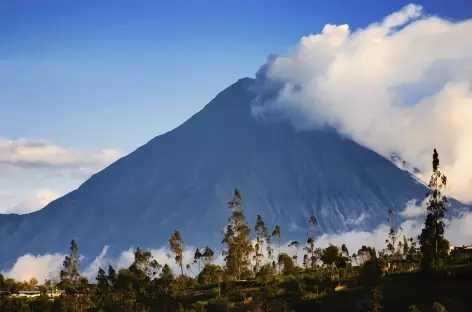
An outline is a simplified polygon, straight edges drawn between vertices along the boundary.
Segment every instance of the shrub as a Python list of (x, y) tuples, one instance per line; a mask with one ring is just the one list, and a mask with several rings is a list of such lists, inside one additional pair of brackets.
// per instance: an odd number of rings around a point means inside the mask
[(206, 307), (206, 311), (209, 312), (225, 312), (229, 311), (230, 303), (228, 300), (224, 300), (220, 299), (221, 300), (213, 300), (209, 301)]
[(241, 302), (245, 301), (246, 297), (247, 296), (243, 293), (237, 292), (233, 292), (229, 294), (228, 299), (229, 300), (233, 302)]
[(413, 305), (408, 308), (408, 312), (420, 312), (420, 310), (414, 305)]
[(433, 312), (447, 312), (447, 309), (441, 304), (437, 302), (434, 302), (432, 308)]
[(200, 301), (196, 302), (193, 306), (193, 310), (194, 308), (195, 312), (204, 312), (206, 311), (205, 306), (206, 306), (205, 302)]

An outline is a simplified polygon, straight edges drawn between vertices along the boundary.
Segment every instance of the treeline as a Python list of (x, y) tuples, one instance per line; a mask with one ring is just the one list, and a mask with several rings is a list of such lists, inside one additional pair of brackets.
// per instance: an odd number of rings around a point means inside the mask
[[(269, 230), (260, 214), (252, 227), (247, 223), (243, 210), (242, 194), (236, 189), (228, 204), (231, 214), (222, 238), (224, 265), (214, 265), (215, 252), (209, 247), (195, 250), (192, 263), (184, 263), (184, 240), (178, 229), (169, 237), (170, 258), (179, 269), (175, 273), (168, 264), (157, 263), (150, 251), (139, 248), (135, 250), (133, 263), (127, 268), (117, 269), (110, 265), (99, 269), (95, 282), (91, 284), (79, 273), (80, 256), (77, 244), (72, 240), (69, 254), (65, 257), (58, 281), (48, 280), (40, 286), (41, 296), (33, 300), (5, 298), (0, 303), (0, 311), (228, 311), (231, 307), (240, 311), (291, 311), (290, 298), (300, 300), (314, 299), (347, 287), (351, 282), (364, 290), (366, 310), (380, 311), (383, 296), (382, 277), (388, 271), (413, 271), (419, 269), (425, 272), (431, 272), (458, 261), (457, 255), (448, 256), (449, 244), (444, 237), (444, 215), (447, 199), (442, 193), (448, 179), (439, 171), (439, 158), (435, 149), (433, 155), (433, 172), (429, 185), (430, 189), (425, 226), (417, 240), (404, 235), (395, 227), (393, 211), (388, 211), (390, 226), (385, 249), (378, 251), (370, 246), (364, 246), (351, 254), (345, 245), (322, 248), (315, 245), (317, 218), (313, 215), (306, 221), (310, 228), (306, 242), (290, 241), (287, 245), (293, 249), (294, 256), (281, 251), (281, 244), (284, 239), (283, 230), (278, 224)], [(19, 283), (0, 275), (0, 289), (6, 294), (37, 287), (37, 280), (32, 280), (28, 283)], [(53, 299), (47, 296), (57, 288), (65, 290), (65, 294)], [(185, 275), (185, 269), (189, 272), (195, 272), (194, 276)]]

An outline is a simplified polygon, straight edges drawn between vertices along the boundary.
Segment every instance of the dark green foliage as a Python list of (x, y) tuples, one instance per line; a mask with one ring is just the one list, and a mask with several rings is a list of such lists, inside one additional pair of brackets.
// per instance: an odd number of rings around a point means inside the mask
[(434, 149), (433, 156), (433, 172), (429, 184), (430, 191), (427, 195), (429, 199), (427, 207), (427, 213), (425, 222), (425, 226), (419, 237), (421, 254), (421, 268), (425, 271), (429, 271), (433, 266), (437, 269), (439, 264), (439, 260), (444, 258), (448, 249), (449, 243), (444, 237), (444, 222), (443, 220), (446, 209), (447, 197), (442, 194), (442, 190), (446, 187), (447, 181), (446, 177), (439, 169), (439, 157), (436, 149)]
[(447, 312), (447, 309), (441, 304), (437, 302), (434, 302), (432, 308), (433, 312)]
[(169, 243), (171, 251), (174, 253), (174, 259), (178, 266), (180, 267), (182, 276), (184, 274), (183, 267), (183, 241), (181, 235), (181, 234), (177, 229), (169, 239)]
[(207, 312), (225, 312), (229, 311), (230, 302), (228, 300), (224, 300), (220, 299), (221, 300), (213, 300), (209, 301), (206, 308), (207, 308)]
[[(393, 212), (389, 211), (391, 230), (387, 242), (387, 248), (377, 254), (374, 248), (363, 245), (352, 257), (355, 265), (351, 265), (349, 252), (345, 244), (340, 247), (331, 244), (324, 249), (315, 248), (315, 233), (317, 221), (313, 215), (309, 220), (311, 228), (304, 251), (304, 269), (296, 265), (300, 243), (294, 240), (288, 245), (295, 248), (295, 257), (279, 252), (277, 258), (273, 260), (269, 234), (260, 215), (254, 228), (256, 245), (253, 250), (250, 238), (251, 230), (246, 223), (242, 208), (241, 194), (236, 189), (233, 198), (227, 203), (232, 212), (223, 240), (226, 266), (212, 265), (214, 253), (207, 245), (204, 250), (197, 249), (194, 254), (193, 265), (203, 268), (195, 279), (183, 274), (183, 241), (179, 232), (175, 231), (169, 240), (173, 258), (182, 271), (177, 279), (168, 264), (161, 266), (153, 257), (149, 250), (136, 248), (132, 265), (117, 272), (110, 265), (107, 272), (99, 268), (95, 285), (88, 285), (88, 280), (79, 274), (79, 254), (77, 244), (72, 240), (69, 255), (64, 259), (60, 286), (69, 290), (66, 294), (52, 300), (45, 296), (55, 287), (55, 281), (49, 280), (39, 287), (42, 296), (35, 299), (17, 299), (8, 297), (8, 293), (0, 293), (0, 312), (21, 311), (119, 311), (149, 312), (154, 311), (173, 312), (234, 311), (380, 311), (432, 311), (456, 311), (466, 311), (472, 304), (470, 293), (470, 283), (472, 276), (469, 257), (458, 248), (448, 256), (446, 252), (449, 243), (443, 239), (444, 229), (440, 230), (442, 217), (439, 201), (446, 202), (437, 191), (438, 202), (431, 195), (429, 213), (434, 217), (426, 220), (432, 230), (424, 230), (420, 239), (423, 261), (428, 260), (438, 268), (438, 263), (449, 267), (430, 274), (406, 273), (407, 267), (400, 266), (394, 274), (384, 274), (386, 264), (411, 264), (419, 261), (419, 253), (414, 240), (405, 236), (401, 239), (393, 224)], [(30, 290), (39, 288), (35, 279), (23, 282), (6, 279), (0, 274), (0, 289), (13, 293), (26, 289)], [(277, 224), (272, 234), (280, 248), (281, 230)], [(269, 261), (262, 262), (264, 246), (269, 252)], [(433, 166), (439, 167), (436, 151)], [(256, 265), (251, 267), (251, 255)], [(459, 264), (466, 266), (450, 268)]]
[(320, 260), (327, 266), (337, 266), (339, 267), (341, 263), (341, 256), (340, 252), (339, 247), (329, 244), (330, 245), (326, 248), (322, 250)]
[(242, 302), (246, 299), (246, 295), (244, 293), (238, 292), (231, 292), (228, 296), (228, 300), (230, 300), (232, 302)]
[(210, 247), (206, 246), (204, 251), (202, 255), (202, 256), (204, 260), (206, 265), (211, 264), (211, 263), (213, 260), (214, 253), (212, 249)]
[(264, 244), (267, 244), (269, 259), (272, 253), (270, 245), (270, 237), (268, 231), (262, 218), (259, 214), (256, 220), (256, 223), (254, 229), (256, 236), (256, 241), (253, 259), (255, 262), (254, 271), (257, 272), (261, 266), (264, 257), (263, 256)]
[(315, 216), (311, 216), (309, 220), (310, 225), (312, 230), (307, 239), (307, 242), (304, 248), (306, 252), (303, 259), (303, 263), (305, 268), (310, 268), (314, 269), (316, 266), (320, 256), (320, 250), (316, 249), (314, 245), (315, 241), (315, 232), (316, 226), (318, 222)]
[(276, 273), (276, 270), (272, 264), (265, 264), (263, 265), (262, 265), (259, 271), (258, 273), (257, 271), (256, 277), (258, 280), (265, 284), (271, 280), (272, 280)]
[(414, 305), (413, 305), (408, 308), (408, 312), (420, 312), (419, 308), (418, 310), (417, 307)]
[(0, 291), (5, 291), (6, 289), (6, 284), (4, 276), (0, 273)]
[(78, 247), (74, 239), (71, 242), (70, 251), (69, 255), (64, 258), (63, 264), (63, 268), (60, 272), (60, 284), (63, 289), (70, 290), (76, 290), (79, 286), (80, 281), (79, 264), (79, 252)]
[(194, 259), (193, 263), (197, 264), (199, 273), (201, 269), (201, 263), (203, 259), (203, 255), (198, 248), (197, 248), (194, 254)]
[(223, 269), (219, 266), (211, 264), (207, 264), (199, 274), (198, 277), (198, 282), (201, 284), (207, 284), (218, 283), (221, 279), (222, 281), (223, 273)]
[(293, 258), (295, 261), (296, 263), (298, 260), (298, 251), (300, 244), (298, 241), (292, 241), (288, 246), (290, 247), (294, 247), (295, 249), (295, 256), (294, 254)]
[(223, 250), (223, 256), (225, 257), (226, 265), (226, 269), (229, 275), (236, 279), (241, 279), (244, 272), (249, 272), (248, 267), (250, 263), (250, 255), (252, 251), (252, 245), (250, 239), (251, 230), (246, 222), (242, 209), (243, 204), (241, 195), (239, 191), (235, 188), (233, 199), (228, 202), (228, 207), (232, 210), (232, 214), (228, 221), (227, 228), (223, 238), (222, 243), (226, 245), (227, 249)]
[(292, 258), (288, 254), (284, 253), (280, 253), (278, 257), (278, 263), (279, 267), (284, 274), (289, 274), (294, 272), (295, 270), (295, 265)]

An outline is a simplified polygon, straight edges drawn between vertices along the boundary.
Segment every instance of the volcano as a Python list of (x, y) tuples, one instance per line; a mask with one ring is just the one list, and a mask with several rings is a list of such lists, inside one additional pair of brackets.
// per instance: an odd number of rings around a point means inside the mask
[(279, 223), (286, 237), (305, 240), (309, 225), (308, 218), (314, 214), (318, 220), (318, 231), (328, 233), (339, 232), (361, 227), (369, 231), (386, 221), (388, 208), (401, 211), (410, 199), (423, 199), (427, 189), (410, 173), (395, 166), (391, 161), (343, 136), (331, 128), (306, 131), (299, 131), (285, 121), (265, 120), (254, 116), (251, 109), (256, 93), (252, 90), (255, 79), (243, 78), (224, 90), (200, 111), (174, 130), (159, 136), (91, 177), (76, 190), (54, 201), (39, 211), (25, 215), (0, 215), (0, 267), (9, 267), (18, 257), (27, 253), (40, 254), (55, 252), (66, 252), (72, 237), (78, 242), (82, 254), (92, 260), (106, 244), (116, 254), (133, 246), (157, 248), (167, 244), (167, 240), (175, 229), (180, 229), (186, 245), (218, 247), (230, 212), (226, 205), (236, 187), (242, 192), (245, 213), (251, 226), (259, 213), (269, 227)]

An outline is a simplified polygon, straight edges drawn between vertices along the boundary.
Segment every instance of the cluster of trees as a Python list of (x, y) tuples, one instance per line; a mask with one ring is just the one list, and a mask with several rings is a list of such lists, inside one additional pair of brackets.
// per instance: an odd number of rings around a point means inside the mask
[[(325, 248), (320, 248), (315, 245), (317, 218), (312, 215), (307, 222), (310, 227), (306, 242), (290, 241), (287, 245), (295, 250), (293, 257), (281, 251), (283, 233), (280, 225), (275, 225), (271, 231), (267, 227), (262, 217), (258, 215), (254, 227), (249, 225), (243, 212), (242, 194), (236, 189), (228, 204), (231, 214), (222, 237), (224, 265), (213, 264), (215, 253), (210, 247), (195, 250), (193, 263), (184, 263), (184, 242), (181, 234), (177, 229), (169, 238), (170, 253), (168, 255), (179, 269), (179, 275), (175, 274), (168, 264), (161, 264), (156, 261), (149, 250), (137, 248), (134, 255), (134, 262), (127, 268), (116, 269), (110, 265), (106, 270), (100, 268), (95, 282), (92, 286), (86, 278), (80, 275), (79, 267), (80, 263), (79, 250), (76, 242), (72, 240), (69, 254), (65, 257), (58, 281), (47, 280), (41, 288), (41, 292), (45, 294), (57, 287), (66, 291), (66, 295), (52, 301), (47, 299), (42, 302), (44, 311), (146, 311), (184, 311), (185, 299), (198, 285), (218, 285), (218, 295), (223, 296), (225, 285), (233, 281), (244, 280), (256, 280), (265, 285), (278, 275), (302, 272), (315, 272), (321, 269), (328, 272), (331, 279), (338, 280), (340, 271), (356, 274), (360, 272), (359, 279), (366, 289), (372, 311), (379, 311), (382, 295), (381, 278), (385, 270), (393, 267), (398, 269), (407, 267), (414, 268), (419, 264), (421, 269), (428, 271), (438, 268), (446, 257), (448, 243), (444, 236), (444, 217), (446, 198), (442, 193), (447, 181), (445, 176), (439, 171), (439, 158), (435, 149), (433, 155), (433, 172), (429, 186), (430, 190), (425, 226), (416, 243), (415, 238), (408, 238), (395, 226), (393, 211), (389, 209), (388, 216), (391, 228), (386, 241), (386, 248), (378, 252), (373, 247), (363, 246), (351, 255), (345, 245), (340, 246), (330, 245)], [(18, 283), (10, 279), (5, 279), (0, 274), (0, 289), (12, 292), (24, 289), (36, 289), (38, 282), (33, 279), (27, 283)], [(195, 273), (194, 277), (186, 276), (184, 268)], [(351, 268), (360, 266), (364, 269), (355, 271)], [(0, 310), (12, 312), (4, 305)]]
[(1, 273), (0, 276), (0, 291), (15, 293), (19, 291), (28, 291), (37, 290), (39, 286), (38, 285), (38, 281), (35, 277), (31, 277), (29, 281), (17, 281), (12, 278), (5, 278)]

